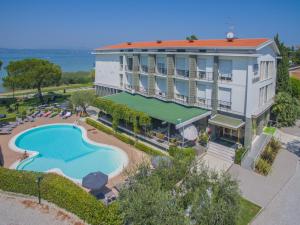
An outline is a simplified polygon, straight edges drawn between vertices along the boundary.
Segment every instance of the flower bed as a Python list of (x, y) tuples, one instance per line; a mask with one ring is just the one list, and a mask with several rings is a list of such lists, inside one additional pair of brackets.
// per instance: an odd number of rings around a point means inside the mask
[(272, 138), (268, 144), (267, 144), (262, 153), (255, 164), (255, 168), (257, 172), (264, 175), (268, 175), (268, 174), (271, 170), (272, 165), (281, 147), (281, 145), (279, 141), (272, 137)]

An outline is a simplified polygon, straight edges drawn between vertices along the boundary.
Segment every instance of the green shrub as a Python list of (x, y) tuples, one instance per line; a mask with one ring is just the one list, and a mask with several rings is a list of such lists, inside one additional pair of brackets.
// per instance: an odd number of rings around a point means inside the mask
[(134, 146), (138, 149), (146, 153), (154, 156), (159, 155), (166, 155), (160, 151), (153, 148), (140, 142), (136, 142)]
[[(42, 198), (57, 205), (62, 208), (77, 215), (81, 219), (92, 225), (107, 224), (115, 225), (116, 224), (121, 224), (121, 220), (118, 215), (117, 211), (117, 207), (113, 206), (107, 208), (99, 201), (90, 194), (79, 187), (71, 181), (59, 175), (47, 173), (43, 175), (43, 179), (41, 183), (41, 194)], [(41, 173), (33, 172), (12, 170), (4, 168), (0, 168), (0, 189), (11, 192), (20, 193), (33, 196), (37, 196), (38, 193), (36, 181), (37, 177), (41, 175)]]
[(200, 144), (204, 145), (205, 146), (206, 146), (209, 140), (209, 136), (207, 132), (201, 132), (201, 133), (198, 138)]
[(279, 151), (281, 147), (281, 143), (273, 137), (272, 137), (269, 143), (270, 147), (272, 148), (274, 152), (278, 153), (278, 151)]
[(170, 147), (168, 152), (169, 152), (170, 155), (175, 158), (189, 158), (191, 159), (195, 157), (196, 153), (195, 149), (191, 148), (182, 148), (174, 147)]
[(240, 165), (241, 163), (242, 157), (246, 150), (246, 149), (245, 147), (241, 147), (237, 149), (235, 153), (235, 159), (234, 161), (235, 163)]
[(261, 158), (267, 161), (271, 164), (272, 164), (276, 156), (276, 152), (273, 152), (273, 150), (271, 146), (269, 145), (267, 145), (261, 155)]
[(140, 142), (137, 142), (132, 138), (121, 133), (117, 132), (115, 132), (110, 128), (105, 125), (90, 118), (86, 118), (86, 123), (106, 133), (114, 136), (120, 140), (130, 145), (134, 146), (138, 149), (142, 151), (151, 155), (164, 155), (162, 152), (151, 147)]
[(2, 118), (1, 117), (0, 122), (12, 122), (16, 121), (16, 115), (9, 115), (11, 116), (7, 116), (6, 118)]
[(257, 162), (255, 166), (256, 170), (260, 173), (264, 175), (266, 175), (270, 172), (271, 168), (271, 164), (267, 161), (261, 158), (257, 161)]

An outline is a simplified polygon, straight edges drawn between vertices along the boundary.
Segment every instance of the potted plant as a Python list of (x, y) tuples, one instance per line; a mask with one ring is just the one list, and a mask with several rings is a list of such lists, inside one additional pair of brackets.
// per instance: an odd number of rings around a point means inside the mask
[(209, 141), (209, 136), (207, 132), (201, 132), (198, 138), (198, 140), (199, 144), (205, 147), (206, 147)]

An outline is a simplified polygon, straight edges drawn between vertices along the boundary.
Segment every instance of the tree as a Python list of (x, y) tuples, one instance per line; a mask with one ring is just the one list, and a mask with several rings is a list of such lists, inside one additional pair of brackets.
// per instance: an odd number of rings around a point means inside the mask
[(300, 65), (300, 47), (297, 48), (297, 49), (293, 51), (292, 58), (292, 60), (293, 64), (298, 65)]
[(37, 89), (39, 99), (43, 104), (44, 101), (41, 88), (52, 85), (57, 85), (61, 77), (61, 69), (59, 66), (52, 63), (46, 60), (38, 59), (25, 59), (23, 60), (10, 62), (6, 68), (8, 75), (12, 77), (4, 80), (4, 84), (6, 82), (10, 83), (13, 82), (14, 88)]
[(187, 40), (198, 40), (197, 36), (195, 35), (189, 35), (191, 36), (187, 36), (186, 39)]
[(74, 92), (71, 96), (71, 101), (74, 107), (79, 107), (81, 108), (83, 113), (86, 114), (87, 114), (86, 109), (89, 105), (93, 105), (95, 101), (96, 97), (93, 91), (81, 91), (77, 92)]
[(233, 225), (237, 224), (237, 219), (239, 214), (240, 202), (240, 194), (238, 188), (238, 183), (227, 174), (219, 174), (210, 171), (202, 165), (197, 164), (195, 157), (191, 157), (191, 154), (181, 154), (177, 151), (172, 151), (174, 156), (170, 159), (171, 163), (160, 163), (156, 169), (152, 170), (149, 165), (145, 164), (141, 165), (134, 171), (129, 176), (127, 185), (120, 190), (119, 205), (119, 210), (124, 219), (124, 224), (146, 224), (150, 225), (155, 224), (189, 224), (206, 225), (208, 224)]
[(6, 76), (2, 78), (3, 82), (3, 86), (11, 90), (12, 90), (12, 96), (14, 100), (15, 97), (14, 95), (16, 87), (18, 86), (17, 81), (18, 83), (18, 76), (17, 78), (14, 74), (8, 73), (7, 76)]
[(3, 62), (0, 60), (0, 71), (2, 68)]
[(274, 38), (275, 42), (276, 43), (278, 47), (280, 52), (281, 58), (278, 63), (277, 70), (277, 75), (276, 92), (286, 92), (290, 93), (291, 91), (289, 76), (289, 70), (288, 72), (289, 66), (289, 49), (285, 46), (283, 42), (280, 41), (278, 33)]
[(292, 77), (290, 78), (291, 88), (291, 93), (292, 97), (294, 97), (298, 99), (300, 98), (300, 80), (296, 78)]
[(289, 94), (285, 92), (281, 92), (277, 94), (275, 98), (275, 102), (272, 109), (272, 112), (275, 116), (277, 123), (279, 127), (291, 126), (294, 125), (296, 120), (298, 116), (299, 108), (299, 104), (296, 98), (294, 98)]

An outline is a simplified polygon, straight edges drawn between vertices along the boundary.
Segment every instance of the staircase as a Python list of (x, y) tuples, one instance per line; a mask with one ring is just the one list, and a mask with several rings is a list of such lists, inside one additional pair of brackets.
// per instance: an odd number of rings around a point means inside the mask
[(230, 163), (232, 163), (234, 162), (235, 154), (235, 149), (230, 147), (225, 146), (221, 144), (219, 144), (215, 142), (209, 142), (208, 147), (207, 154), (220, 159), (226, 161)]

